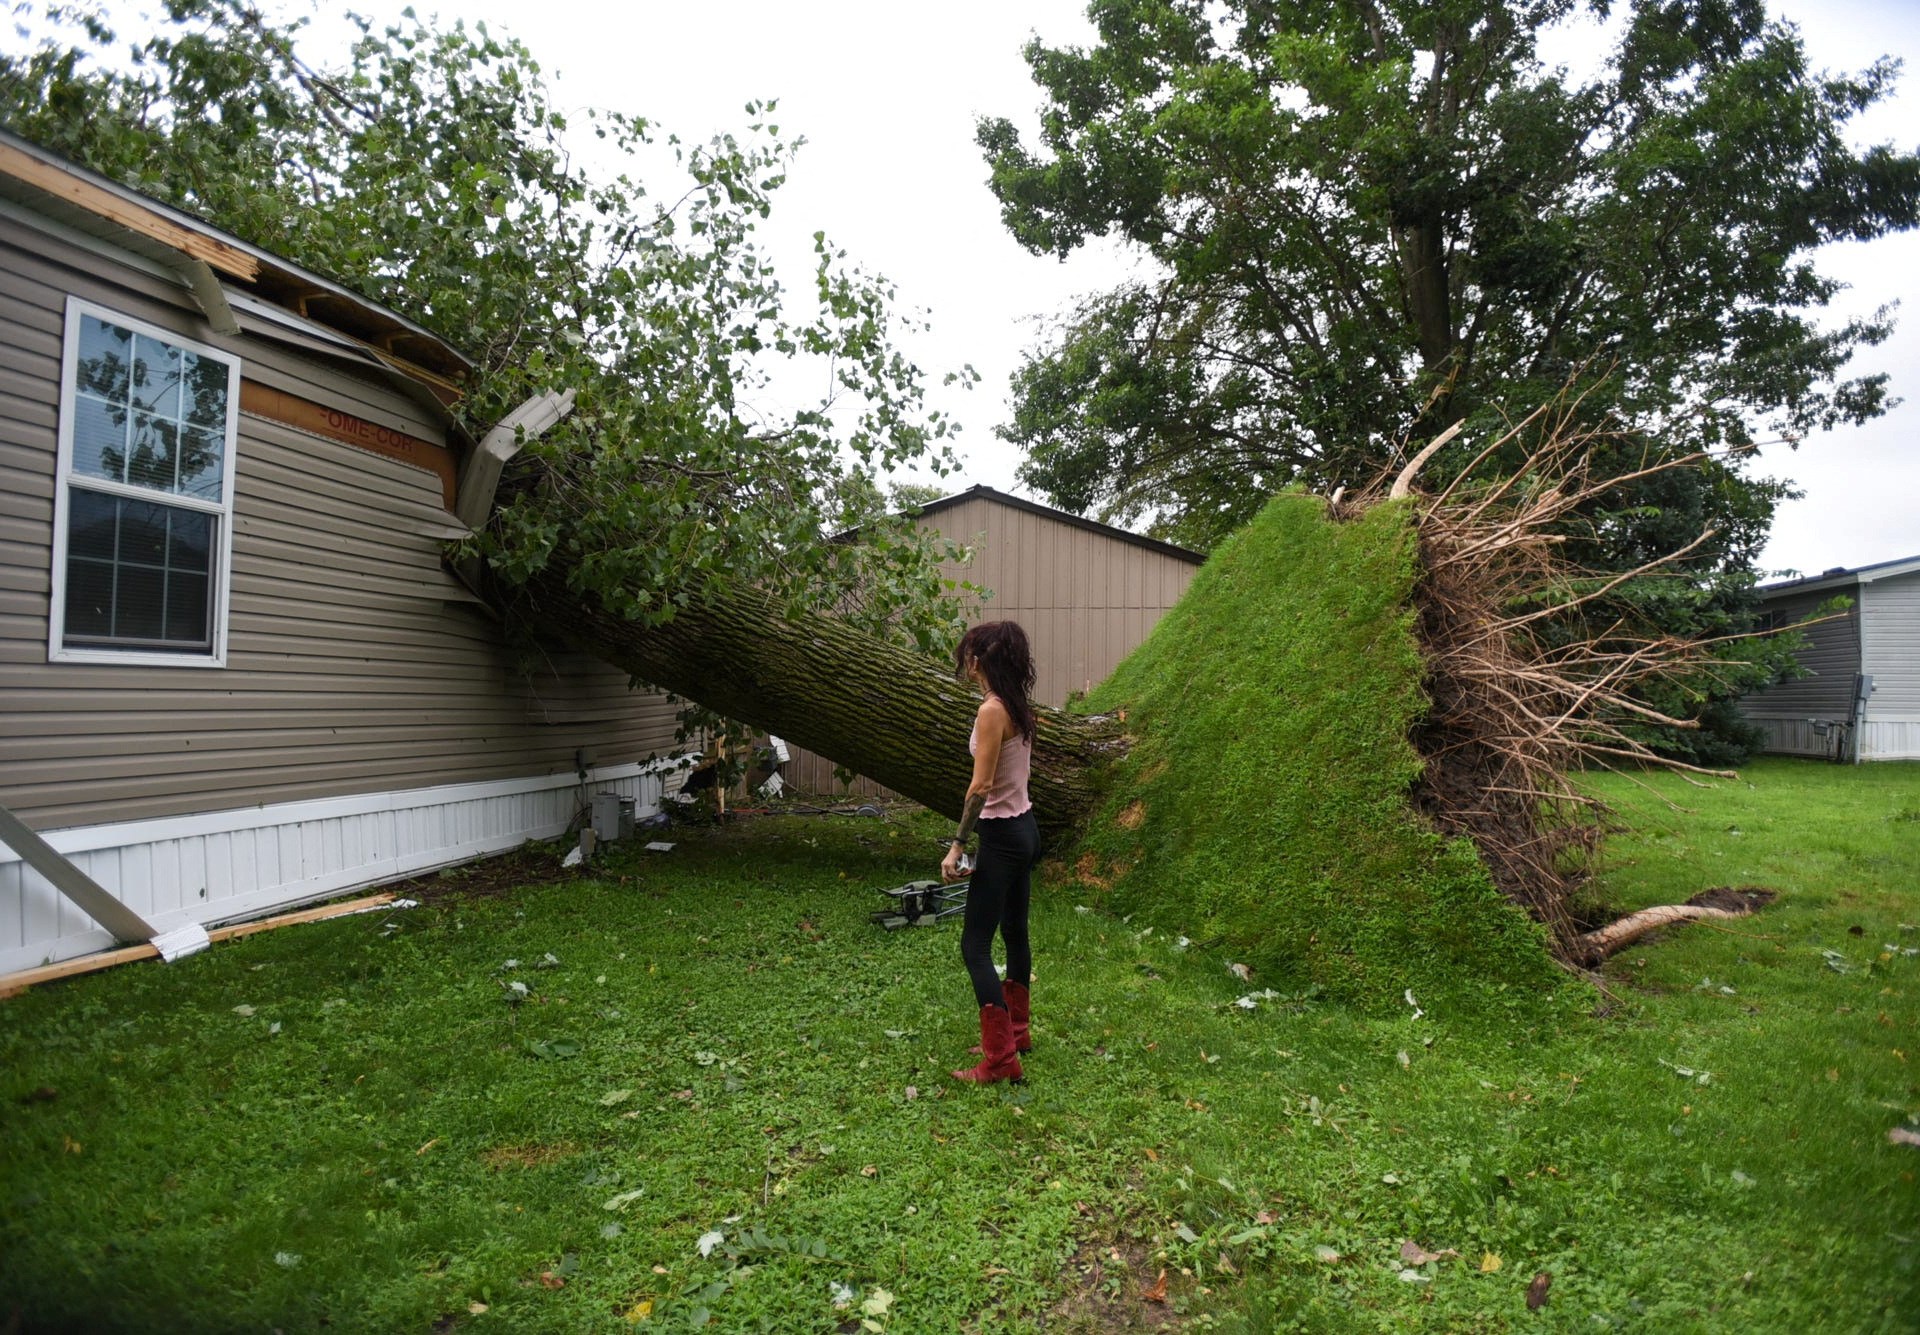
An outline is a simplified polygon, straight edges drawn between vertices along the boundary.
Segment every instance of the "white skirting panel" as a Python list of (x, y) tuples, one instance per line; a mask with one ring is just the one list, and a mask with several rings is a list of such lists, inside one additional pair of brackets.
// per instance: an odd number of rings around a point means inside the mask
[[(445, 866), (563, 833), (593, 791), (634, 797), (638, 816), (657, 812), (665, 790), (678, 785), (682, 761), (602, 767), (583, 782), (564, 774), (332, 798), (161, 819), (40, 832), (51, 845), (162, 932), (193, 920), (208, 926), (255, 916)], [(6, 847), (0, 844), (0, 973), (100, 951), (115, 944), (109, 935)]]
[(1920, 718), (1875, 719), (1871, 717), (1863, 729), (1861, 755), (1863, 760), (1920, 760)]

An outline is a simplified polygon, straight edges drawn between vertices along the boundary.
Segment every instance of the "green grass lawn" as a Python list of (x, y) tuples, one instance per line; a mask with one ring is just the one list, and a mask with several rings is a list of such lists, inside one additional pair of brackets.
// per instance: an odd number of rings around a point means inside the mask
[[(879, 887), (929, 872), (938, 852), (924, 820), (763, 819), (683, 840), (671, 855), (621, 854), (587, 876), (491, 897), (450, 893), (422, 907), (258, 934), (170, 966), (143, 964), (49, 986), (0, 1005), (0, 1313), (30, 1330), (339, 1331), (1097, 1331), (1172, 1322), (1226, 1330), (1920, 1331), (1920, 1150), (1888, 1143), (1886, 1132), (1919, 1114), (1920, 767), (1768, 762), (1707, 791), (1664, 778), (1596, 783), (1637, 832), (1610, 844), (1604, 886), (1625, 907), (1748, 883), (1782, 892), (1774, 908), (1719, 930), (1690, 927), (1616, 958), (1602, 994), (1571, 978), (1536, 1002), (1466, 1014), (1368, 1015), (1299, 993), (1289, 978), (1234, 976), (1230, 958), (1088, 911), (1043, 884), (1036, 909), (1035, 1049), (1025, 1087), (959, 1088), (945, 1078), (976, 1034), (955, 925), (885, 934), (865, 921)], [(1530, 1313), (1524, 1295), (1537, 1273), (1551, 1276), (1547, 1305)], [(1165, 1268), (1167, 1304), (1141, 1301)], [(1442, 1258), (1408, 1265), (1407, 1240)]]

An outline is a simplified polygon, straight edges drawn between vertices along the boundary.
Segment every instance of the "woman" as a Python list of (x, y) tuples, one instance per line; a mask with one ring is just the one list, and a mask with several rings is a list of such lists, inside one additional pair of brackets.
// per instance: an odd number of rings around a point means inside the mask
[[(1024, 1078), (1017, 1052), (1029, 1050), (1029, 988), (1031, 969), (1028, 924), (1031, 868), (1038, 854), (1039, 836), (1028, 793), (1035, 716), (1027, 697), (1037, 679), (1026, 634), (1015, 622), (981, 623), (966, 632), (956, 651), (956, 675), (982, 687), (985, 692), (968, 744), (975, 761), (960, 824), (941, 868), (942, 881), (959, 880), (966, 842), (977, 826), (981, 846), (971, 877), (960, 947), (980, 1011), (982, 1061), (972, 1069), (953, 1071), (954, 1078), (982, 1084)], [(997, 928), (1005, 944), (1006, 974), (1003, 984), (992, 963), (992, 940)]]

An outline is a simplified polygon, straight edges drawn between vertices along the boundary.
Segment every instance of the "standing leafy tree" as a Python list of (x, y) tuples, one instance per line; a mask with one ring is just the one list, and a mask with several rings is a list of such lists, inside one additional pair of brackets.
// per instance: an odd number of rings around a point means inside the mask
[[(1002, 118), (978, 127), (1007, 227), (1031, 251), (1065, 256), (1091, 236), (1112, 235), (1153, 259), (1153, 276), (1088, 300), (1016, 376), (1016, 415), (1002, 434), (1028, 451), (1022, 478), (1063, 506), (1151, 524), (1169, 539), (1207, 550), (1281, 487), (1356, 485), (1455, 422), (1466, 428), (1427, 473), (1444, 479), (1503, 424), (1581, 380), (1586, 418), (1622, 435), (1622, 471), (1644, 457), (1712, 452), (1698, 467), (1622, 492), (1584, 518), (1586, 564), (1618, 570), (1717, 530), (1687, 563), (1705, 594), (1638, 589), (1640, 610), (1679, 630), (1736, 631), (1781, 484), (1749, 476), (1737, 459), (1759, 428), (1792, 436), (1875, 416), (1888, 406), (1886, 376), (1843, 377), (1852, 352), (1887, 336), (1891, 310), (1824, 328), (1815, 317), (1840, 287), (1810, 261), (1814, 246), (1913, 226), (1920, 201), (1920, 156), (1846, 145), (1848, 120), (1888, 92), (1897, 62), (1842, 77), (1811, 72), (1795, 29), (1768, 21), (1762, 0), (1444, 0), (1098, 0), (1089, 8), (1100, 39), (1086, 50), (1030, 44), (1026, 58), (1047, 98), (1037, 150)], [(1557, 23), (1612, 19), (1613, 49), (1591, 76), (1543, 65), (1539, 41)]]
[(1676, 452), (1750, 444), (1757, 420), (1792, 435), (1874, 416), (1887, 406), (1885, 376), (1840, 379), (1851, 352), (1890, 331), (1889, 311), (1824, 330), (1811, 316), (1839, 290), (1807, 257), (1815, 245), (1913, 226), (1920, 201), (1920, 159), (1883, 146), (1858, 154), (1843, 141), (1848, 119), (1886, 94), (1898, 64), (1884, 60), (1857, 76), (1815, 76), (1793, 28), (1768, 22), (1760, 0), (1693, 0), (1625, 6), (1606, 66), (1586, 80), (1539, 62), (1542, 32), (1582, 10), (1569, 0), (1417, 3), (1412, 0), (1255, 0), (1226, 7), (1185, 0), (1101, 0), (1090, 8), (1101, 41), (1088, 51), (1030, 45), (1026, 56), (1047, 98), (1040, 156), (1002, 119), (979, 126), (1007, 226), (1032, 251), (1066, 255), (1090, 236), (1114, 234), (1157, 260), (1157, 276), (1090, 301), (1019, 375), (1019, 412), (1006, 434), (1031, 452), (1024, 477), (1062, 503), (1131, 518), (1150, 512), (1186, 540), (1210, 545), (1272, 490), (1292, 482), (1360, 482), (1410, 439), (1514, 405), (1543, 403), (1581, 367), (1610, 373), (1593, 403)]

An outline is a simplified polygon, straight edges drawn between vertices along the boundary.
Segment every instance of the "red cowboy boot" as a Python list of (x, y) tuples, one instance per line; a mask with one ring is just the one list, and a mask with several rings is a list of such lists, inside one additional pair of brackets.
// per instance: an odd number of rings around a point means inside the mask
[(1030, 1031), (1030, 991), (1026, 985), (1007, 983), (1002, 986), (1012, 1024), (1016, 1052), (1024, 1053), (1032, 1050)]
[[(1032, 1045), (1030, 1034), (1030, 992), (1028, 986), (1003, 982), (1003, 994), (1012, 1023), (1016, 1051), (1022, 1053), (1031, 1051)], [(977, 1044), (969, 1049), (969, 1055), (983, 1054), (983, 1047)]]
[(981, 1008), (980, 1017), (982, 1061), (971, 1069), (952, 1071), (953, 1078), (963, 1081), (986, 1084), (1006, 1080), (1018, 1083), (1023, 1079), (1023, 1072), (1015, 1050), (1011, 1017), (1007, 1008), (990, 1004)]

